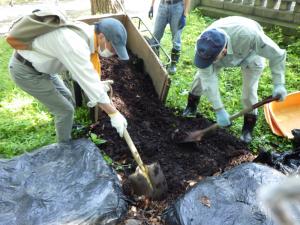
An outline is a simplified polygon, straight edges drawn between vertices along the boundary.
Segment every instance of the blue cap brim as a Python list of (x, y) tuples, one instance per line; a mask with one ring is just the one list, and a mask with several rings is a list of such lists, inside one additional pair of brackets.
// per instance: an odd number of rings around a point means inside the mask
[(197, 51), (196, 51), (194, 59), (194, 62), (195, 66), (201, 69), (207, 68), (208, 67), (213, 63), (214, 59), (205, 59), (201, 58)]
[(113, 47), (115, 50), (117, 54), (119, 59), (122, 60), (129, 60), (129, 58), (127, 50), (125, 46), (115, 45), (112, 42)]

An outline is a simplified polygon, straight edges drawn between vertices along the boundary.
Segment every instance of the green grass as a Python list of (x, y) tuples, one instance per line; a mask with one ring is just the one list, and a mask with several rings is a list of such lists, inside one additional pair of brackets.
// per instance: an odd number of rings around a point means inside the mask
[[(0, 40), (0, 72), (1, 76), (0, 89), (0, 157), (9, 158), (51, 143), (55, 143), (55, 134), (53, 118), (41, 104), (18, 88), (14, 84), (10, 78), (7, 67), (12, 51), (2, 37)], [(171, 76), (172, 82), (167, 100), (167, 107), (173, 107), (179, 116), (186, 105), (187, 96), (196, 70), (196, 68), (193, 64), (195, 42), (201, 31), (209, 25), (213, 20), (210, 18), (202, 16), (200, 10), (195, 10), (188, 16), (187, 25), (184, 30), (182, 38), (182, 52), (176, 75)], [(300, 64), (299, 60), (300, 50), (300, 41), (294, 37), (289, 39), (289, 45), (283, 43), (283, 36), (278, 28), (268, 31), (268, 35), (283, 48), (288, 49), (288, 55), (286, 75), (286, 87), (289, 92), (298, 90), (300, 81)], [(241, 93), (241, 76), (239, 68), (230, 68), (223, 71), (220, 75), (220, 88), (223, 101), (229, 113), (234, 113), (242, 109), (240, 101)], [(263, 110), (259, 109), (259, 119), (254, 133), (255, 137), (250, 147), (255, 153), (260, 147), (269, 150), (283, 151), (291, 149), (291, 142), (283, 138), (275, 136), (271, 131), (264, 119)], [(270, 70), (266, 68), (261, 79), (259, 89), (259, 96), (269, 96), (272, 92), (272, 86)], [(197, 110), (210, 120), (216, 119), (210, 104), (203, 96)], [(75, 121), (84, 124), (89, 124), (88, 113), (87, 108), (81, 108), (76, 110)], [(239, 137), (242, 124), (242, 119), (237, 119), (229, 129), (233, 135)], [(163, 47), (170, 53), (171, 48), (170, 30), (166, 29), (162, 42)]]
[(7, 45), (4, 39), (0, 39), (0, 46), (1, 64), (0, 71), (1, 76), (0, 91), (0, 155), (3, 157), (11, 157), (44, 145), (54, 142), (55, 140), (52, 118), (42, 106), (30, 96), (25, 93), (14, 85), (8, 72), (8, 62), (13, 50)]

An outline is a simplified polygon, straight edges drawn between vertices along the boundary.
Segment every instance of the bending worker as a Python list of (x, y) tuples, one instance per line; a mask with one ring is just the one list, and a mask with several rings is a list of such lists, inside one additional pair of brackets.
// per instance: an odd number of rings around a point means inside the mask
[(71, 133), (73, 122), (74, 108), (71, 93), (64, 84), (57, 74), (66, 70), (70, 72), (73, 78), (81, 87), (89, 99), (88, 106), (91, 107), (99, 106), (111, 117), (111, 125), (116, 129), (120, 136), (123, 136), (124, 129), (127, 127), (127, 122), (123, 115), (113, 106), (107, 94), (108, 87), (105, 81), (101, 82), (98, 74), (91, 60), (92, 54), (99, 54), (104, 57), (109, 57), (117, 54), (120, 60), (128, 60), (128, 54), (126, 49), (127, 35), (125, 28), (118, 20), (110, 18), (102, 20), (91, 26), (84, 23), (77, 24), (79, 29), (75, 29), (68, 27), (59, 27), (52, 31), (35, 38), (32, 43), (32, 50), (16, 50), (10, 60), (9, 68), (12, 78), (19, 87), (45, 105), (54, 116), (55, 120), (56, 133), (58, 142), (68, 142), (71, 138)]
[[(157, 39), (159, 43), (163, 35), (167, 25), (169, 23), (172, 34), (172, 43), (173, 47), (171, 51), (171, 64), (168, 68), (168, 73), (172, 74), (176, 73), (176, 65), (179, 60), (181, 49), (181, 36), (183, 29), (186, 24), (186, 17), (188, 14), (190, 4), (190, 0), (160, 0), (160, 2), (155, 22), (153, 34), (156, 39)], [(153, 16), (153, 7), (156, 0), (152, 0), (152, 3), (148, 15), (151, 20)], [(155, 40), (151, 40), (151, 43), (155, 43)]]
[[(183, 113), (183, 116), (195, 116), (201, 95), (205, 95), (211, 103), (216, 114), (216, 119), (218, 124), (223, 127), (231, 124), (229, 115), (223, 105), (218, 86), (218, 79), (217, 75), (222, 67), (241, 67), (243, 79), (242, 90), (242, 101), (244, 109), (258, 102), (257, 92), (259, 79), (263, 71), (264, 67), (265, 58), (269, 60), (269, 65), (271, 70), (273, 83), (273, 96), (279, 96), (281, 102), (285, 99), (287, 92), (285, 88), (285, 71), (286, 51), (278, 47), (269, 37), (265, 35), (261, 26), (255, 21), (243, 17), (231, 16), (216, 21), (209, 26), (199, 37), (197, 41), (194, 62), (197, 68), (197, 72), (194, 78), (188, 98), (188, 102), (186, 108)], [(245, 115), (242, 131), (241, 139), (247, 143), (252, 140), (252, 132), (257, 120), (257, 109)]]

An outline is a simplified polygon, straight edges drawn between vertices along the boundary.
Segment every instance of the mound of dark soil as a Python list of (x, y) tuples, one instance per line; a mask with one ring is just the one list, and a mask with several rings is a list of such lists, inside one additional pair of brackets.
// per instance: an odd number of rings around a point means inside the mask
[[(146, 74), (138, 70), (133, 62), (126, 64), (117, 60), (116, 58), (110, 58), (108, 59), (102, 59), (102, 80), (109, 79), (113, 79), (115, 83), (113, 85), (113, 102), (119, 111), (127, 118), (128, 124), (128, 131), (141, 155), (142, 160), (147, 164), (158, 162), (161, 166), (167, 181), (169, 189), (167, 198), (163, 201), (147, 201), (147, 199), (134, 199), (133, 205), (128, 214), (128, 218), (136, 218), (145, 222), (144, 224), (162, 224), (160, 216), (164, 208), (171, 203), (197, 182), (206, 176), (210, 176), (221, 173), (226, 169), (246, 161), (252, 161), (253, 156), (244, 144), (224, 129), (220, 129), (211, 135), (206, 137), (198, 144), (179, 146), (172, 138), (175, 130), (188, 131), (205, 128), (212, 123), (201, 116), (192, 119), (184, 118), (175, 115), (172, 110), (167, 108), (160, 102), (152, 84), (151, 78)], [(92, 131), (108, 141), (99, 147), (114, 160), (124, 165), (133, 164), (133, 169), (119, 172), (124, 181), (136, 166), (129, 149), (125, 141), (119, 137), (115, 129), (111, 127), (109, 119), (103, 112), (99, 118), (101, 122), (94, 126)]]

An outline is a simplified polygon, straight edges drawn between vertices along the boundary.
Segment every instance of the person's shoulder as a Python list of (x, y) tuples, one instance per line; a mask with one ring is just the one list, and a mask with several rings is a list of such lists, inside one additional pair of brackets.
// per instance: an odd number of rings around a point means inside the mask
[(69, 26), (72, 26), (77, 27), (83, 30), (89, 30), (93, 29), (93, 25), (90, 25), (84, 22), (80, 21), (76, 21), (69, 23)]
[(75, 22), (69, 23), (65, 25), (60, 27), (49, 33), (49, 35), (62, 35), (62, 36), (66, 35), (68, 36), (78, 32), (73, 32), (76, 31), (82, 31), (87, 34), (91, 32), (93, 29), (91, 26), (83, 22), (77, 21)]

